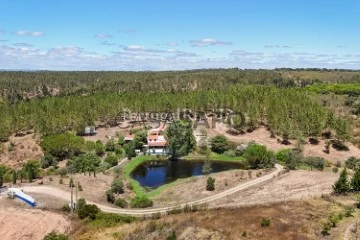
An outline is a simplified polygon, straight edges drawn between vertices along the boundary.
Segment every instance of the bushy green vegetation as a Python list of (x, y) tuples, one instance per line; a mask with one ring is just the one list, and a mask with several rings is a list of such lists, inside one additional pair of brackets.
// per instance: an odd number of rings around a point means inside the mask
[(360, 158), (357, 158), (353, 156), (349, 158), (345, 161), (345, 163), (346, 167), (350, 169), (355, 170), (359, 169), (360, 165)]
[(217, 135), (210, 140), (211, 150), (216, 153), (221, 154), (228, 150), (229, 148), (229, 144), (227, 138), (223, 135)]
[(152, 200), (151, 200), (144, 195), (138, 195), (133, 199), (131, 201), (131, 207), (134, 208), (144, 208), (151, 207), (153, 204)]
[(113, 167), (117, 165), (118, 164), (118, 160), (117, 156), (113, 155), (108, 155), (104, 160), (104, 162), (108, 163), (110, 166), (111, 167)]
[(246, 149), (243, 155), (243, 156), (246, 160), (249, 167), (249, 168), (253, 169), (264, 168), (269, 168), (274, 166), (275, 162), (275, 158), (273, 152), (267, 150), (266, 146), (261, 145), (253, 144)]
[(89, 152), (88, 153), (80, 155), (76, 157), (72, 157), (67, 163), (67, 167), (69, 171), (70, 172), (75, 173), (79, 172), (84, 173), (88, 172), (90, 177), (91, 172), (93, 172), (95, 177), (97, 166), (98, 168), (101, 162), (101, 161), (100, 157), (95, 154), (96, 153)]
[(123, 183), (119, 178), (115, 178), (111, 184), (111, 190), (113, 193), (120, 194), (124, 193), (124, 187)]
[(337, 193), (342, 194), (347, 192), (350, 191), (350, 185), (348, 181), (348, 173), (346, 168), (344, 168), (341, 172), (339, 178), (335, 183), (333, 186), (333, 189), (335, 193)]
[(189, 121), (180, 120), (170, 124), (166, 131), (166, 138), (168, 142), (168, 148), (172, 159), (176, 159), (182, 156), (184, 156), (188, 154), (191, 150), (195, 149), (196, 143), (191, 124)]
[(214, 191), (215, 189), (215, 179), (211, 177), (208, 177), (207, 181), (206, 190), (209, 191)]
[(91, 151), (93, 149), (88, 149), (85, 141), (83, 137), (79, 137), (71, 133), (63, 133), (61, 134), (54, 134), (46, 136), (41, 143), (41, 147), (42, 147), (44, 151), (61, 160), (68, 158), (72, 156), (76, 156), (80, 154), (85, 152), (87, 150)]
[(67, 235), (54, 232), (55, 231), (53, 231), (49, 233), (42, 239), (45, 240), (67, 240), (69, 239)]
[(356, 96), (360, 95), (360, 84), (316, 84), (318, 85), (307, 86), (307, 90), (317, 93), (321, 94), (325, 94), (332, 93), (341, 95), (348, 94), (346, 95)]
[(120, 224), (136, 222), (137, 218), (131, 216), (116, 214), (100, 212), (98, 213), (97, 213), (96, 217), (90, 224), (95, 227), (101, 228), (108, 227), (112, 227)]
[(114, 205), (119, 207), (122, 208), (126, 208), (128, 205), (127, 201), (123, 199), (119, 198), (115, 200)]

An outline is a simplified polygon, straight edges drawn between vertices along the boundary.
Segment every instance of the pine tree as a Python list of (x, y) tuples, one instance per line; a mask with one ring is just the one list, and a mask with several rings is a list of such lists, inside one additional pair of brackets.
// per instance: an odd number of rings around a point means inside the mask
[(347, 177), (348, 173), (346, 168), (344, 168), (340, 174), (339, 178), (332, 187), (335, 193), (339, 193), (339, 194), (348, 192), (350, 190), (350, 186)]
[(357, 169), (352, 179), (351, 180), (351, 187), (354, 189), (352, 190), (359, 191), (360, 191), (360, 169)]

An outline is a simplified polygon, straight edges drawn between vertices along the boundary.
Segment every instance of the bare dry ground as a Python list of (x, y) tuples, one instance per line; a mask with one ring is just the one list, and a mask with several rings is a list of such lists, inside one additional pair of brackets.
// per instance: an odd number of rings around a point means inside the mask
[(38, 142), (34, 133), (28, 134), (24, 136), (18, 137), (12, 135), (9, 139), (9, 141), (5, 143), (1, 146), (2, 148), (0, 151), (0, 162), (8, 166), (13, 167), (19, 167), (23, 165), (27, 160), (35, 160), (40, 158), (43, 154), (42, 150), (38, 143)]
[[(143, 239), (150, 240), (165, 239), (174, 231), (178, 239), (187, 240), (193, 239), (202, 240), (212, 239), (221, 240), (250, 239), (258, 240), (265, 239), (287, 240), (292, 239), (300, 240), (311, 239), (332, 239), (330, 238), (323, 238), (320, 232), (322, 227), (321, 222), (327, 218), (330, 213), (340, 211), (340, 209), (336, 204), (320, 199), (303, 201), (296, 201), (251, 207), (246, 207), (225, 209), (211, 210), (205, 212), (187, 213), (176, 215), (167, 216), (157, 220), (147, 220), (105, 229), (91, 229), (84, 233), (78, 232), (76, 239), (85, 239), (89, 240), (102, 239), (122, 239), (126, 240), (135, 239), (139, 240)], [(262, 227), (259, 222), (263, 216), (271, 221), (269, 227)]]
[[(92, 173), (90, 177), (88, 174), (75, 174), (72, 176), (75, 184), (80, 183), (81, 187), (82, 187), (83, 191), (78, 191), (78, 198), (83, 198), (88, 199), (92, 201), (100, 203), (107, 204), (106, 200), (105, 193), (110, 187), (112, 180), (113, 182), (114, 176), (109, 174), (98, 173), (94, 179)], [(70, 180), (70, 177), (63, 178), (63, 184), (59, 184), (60, 176), (51, 176), (52, 180), (51, 182), (49, 177), (44, 177), (42, 181), (44, 186), (51, 185), (66, 191), (70, 192), (69, 184)], [(125, 198), (133, 196), (131, 192), (124, 186), (125, 193), (120, 196)], [(32, 185), (39, 185), (35, 181)], [(75, 189), (74, 192), (75, 195)]]
[(262, 170), (231, 170), (222, 172), (210, 174), (209, 176), (215, 178), (215, 191), (206, 191), (206, 183), (208, 176), (198, 176), (185, 179), (182, 180), (170, 187), (165, 190), (156, 197), (154, 199), (154, 206), (158, 207), (176, 205), (200, 199), (222, 192), (239, 184), (256, 178), (261, 175), (269, 173)]
[(115, 137), (117, 133), (124, 135), (129, 131), (121, 128), (116, 126), (117, 127), (108, 127), (96, 128), (96, 134), (92, 136), (84, 136), (84, 139), (87, 141), (92, 141), (97, 142), (95, 141), (99, 140), (105, 143), (106, 142), (110, 139), (114, 138)]
[(64, 233), (68, 232), (70, 229), (70, 222), (68, 218), (61, 214), (56, 212), (27, 207), (25, 204), (21, 203), (17, 200), (11, 200), (4, 197), (0, 197), (0, 240), (7, 240), (22, 239), (27, 240), (40, 240), (47, 234), (53, 231)]
[[(265, 145), (269, 149), (275, 151), (286, 148), (294, 148), (295, 140), (289, 140), (293, 143), (290, 145), (285, 145), (278, 143), (276, 138), (271, 138), (270, 133), (264, 126), (260, 127), (252, 132), (239, 135), (232, 135), (227, 133), (228, 129), (227, 124), (218, 123), (214, 129), (208, 129), (209, 138), (217, 134), (222, 134), (232, 141), (240, 143), (246, 143), (251, 141), (255, 141), (256, 143)], [(349, 151), (338, 151), (331, 147), (329, 155), (323, 151), (325, 145), (324, 140), (320, 140), (318, 145), (305, 144), (303, 152), (305, 156), (316, 156), (321, 157), (334, 163), (338, 161), (344, 161), (351, 156), (360, 157), (360, 149), (355, 146), (349, 142), (346, 144), (349, 148)]]
[(259, 185), (231, 195), (227, 198), (220, 199), (214, 202), (215, 205), (221, 207), (248, 205), (266, 204), (272, 202), (285, 201), (297, 199), (307, 199), (313, 197), (318, 197), (323, 194), (328, 194), (332, 192), (332, 186), (337, 179), (339, 175), (329, 171), (319, 172), (321, 171), (312, 171), (298, 170), (296, 171), (291, 171), (271, 180), (263, 185)]

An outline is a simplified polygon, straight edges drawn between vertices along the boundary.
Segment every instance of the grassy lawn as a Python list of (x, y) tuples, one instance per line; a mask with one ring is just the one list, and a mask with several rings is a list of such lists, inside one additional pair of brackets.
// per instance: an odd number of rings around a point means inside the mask
[[(152, 191), (149, 191), (140, 185), (136, 180), (132, 179), (130, 175), (133, 170), (139, 165), (149, 161), (167, 161), (167, 158), (157, 158), (154, 156), (138, 156), (130, 161), (124, 168), (124, 175), (127, 180), (131, 185), (136, 195), (145, 195), (150, 198), (155, 197), (163, 191), (173, 186), (174, 185), (179, 183), (188, 179), (188, 178), (177, 179), (176, 181), (163, 185), (159, 187)], [(221, 154), (212, 153), (209, 160), (216, 161), (220, 161), (237, 162), (245, 160), (241, 157), (231, 157)], [(205, 160), (205, 156), (197, 154), (192, 154), (184, 157), (181, 159), (188, 160)]]
[[(239, 156), (234, 157), (228, 156), (224, 154), (219, 154), (212, 152), (210, 156), (210, 160), (215, 161), (220, 161), (237, 162), (246, 160), (243, 157)], [(206, 156), (205, 155), (195, 154), (190, 154), (182, 158), (182, 159), (187, 160), (206, 160)]]

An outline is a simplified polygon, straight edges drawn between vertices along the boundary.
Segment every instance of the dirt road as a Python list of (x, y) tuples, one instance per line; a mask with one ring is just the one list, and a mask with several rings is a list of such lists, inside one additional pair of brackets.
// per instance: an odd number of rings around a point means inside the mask
[[(101, 210), (105, 212), (122, 214), (133, 215), (150, 215), (156, 213), (165, 213), (175, 207), (183, 207), (187, 204), (192, 205), (207, 203), (211, 202), (230, 195), (239, 191), (244, 190), (255, 185), (262, 183), (269, 180), (278, 175), (283, 169), (282, 165), (275, 164), (276, 171), (272, 172), (268, 174), (247, 182), (238, 185), (234, 187), (214, 195), (201, 199), (182, 204), (175, 206), (164, 207), (160, 208), (138, 209), (121, 209), (112, 207), (97, 203), (92, 202), (88, 199), (86, 199), (88, 203), (92, 204), (96, 204)], [(70, 193), (56, 188), (48, 186), (27, 186), (23, 188), (23, 192), (32, 193), (38, 193), (50, 195), (70, 202)]]

